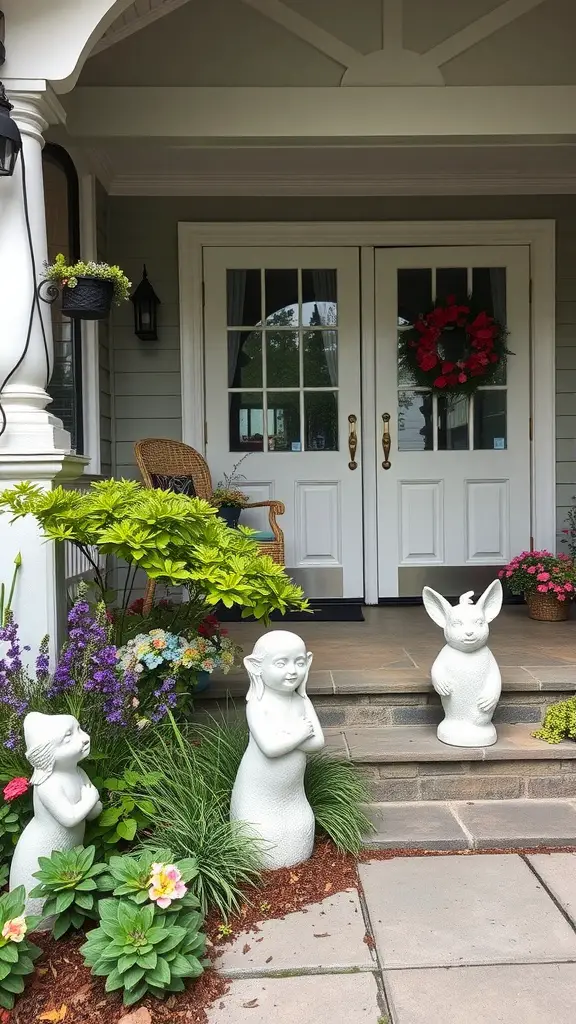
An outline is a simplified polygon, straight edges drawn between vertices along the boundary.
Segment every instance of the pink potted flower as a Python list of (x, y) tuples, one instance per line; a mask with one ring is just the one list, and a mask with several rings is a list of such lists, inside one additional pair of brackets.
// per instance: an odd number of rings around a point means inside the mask
[(511, 560), (507, 566), (499, 572), (499, 576), (513, 594), (523, 594), (525, 598), (531, 618), (547, 621), (559, 621), (569, 618), (570, 604), (574, 597), (576, 584), (576, 570), (571, 559), (563, 554), (555, 555), (548, 551), (523, 552)]

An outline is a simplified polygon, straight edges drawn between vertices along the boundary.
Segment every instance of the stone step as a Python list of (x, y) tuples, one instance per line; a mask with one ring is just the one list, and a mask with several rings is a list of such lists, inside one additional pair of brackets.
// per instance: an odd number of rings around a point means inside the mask
[(328, 748), (364, 767), (370, 779), (372, 801), (410, 801), (493, 800), (529, 798), (576, 798), (576, 743), (568, 740), (554, 746), (532, 737), (533, 725), (500, 725), (497, 744), (484, 748), (462, 748), (439, 743), (434, 726), (413, 726), (347, 728), (342, 730), (330, 729), (326, 731)]
[(371, 848), (425, 850), (437, 851), (448, 850), (529, 849), (543, 847), (576, 847), (576, 803), (569, 800), (518, 799), (504, 800), (403, 803), (384, 802), (372, 804), (366, 809), (377, 831), (366, 839), (365, 845)]
[[(308, 688), (323, 727), (437, 725), (443, 715), (440, 700), (434, 691), (428, 676), (423, 670), (415, 669), (384, 669), (377, 671), (323, 671), (311, 672)], [(502, 670), (503, 687), (502, 696), (494, 717), (495, 722), (512, 724), (523, 723), (536, 727), (542, 720), (548, 705), (576, 693), (576, 670), (566, 666), (521, 668), (504, 666)], [(235, 673), (227, 677), (214, 678), (208, 690), (199, 695), (194, 707), (198, 713), (242, 713), (247, 686), (245, 674)]]

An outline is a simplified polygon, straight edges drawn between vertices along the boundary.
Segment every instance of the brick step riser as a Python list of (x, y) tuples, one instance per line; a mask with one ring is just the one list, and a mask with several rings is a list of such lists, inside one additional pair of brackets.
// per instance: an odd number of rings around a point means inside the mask
[(464, 801), (518, 799), (541, 799), (576, 798), (576, 760), (556, 760), (550, 761), (528, 760), (526, 761), (416, 762), (365, 763), (361, 764), (368, 774), (372, 802)]
[[(442, 707), (438, 697), (430, 692), (421, 694), (331, 695), (311, 696), (322, 727), (406, 726), (417, 725), (437, 725), (443, 716)], [(550, 704), (574, 695), (573, 693), (544, 691), (533, 692), (509, 691), (504, 692), (494, 715), (494, 723), (521, 724), (532, 724), (537, 728)], [(233, 702), (217, 699), (200, 699), (195, 702), (195, 717), (204, 718), (207, 714), (216, 717), (244, 715), (244, 701), (237, 699)]]

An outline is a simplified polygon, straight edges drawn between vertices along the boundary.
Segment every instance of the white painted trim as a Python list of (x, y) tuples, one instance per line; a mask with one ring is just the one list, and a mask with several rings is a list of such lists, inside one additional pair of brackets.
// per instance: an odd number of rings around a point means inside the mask
[(377, 423), (375, 357), (375, 250), (373, 246), (363, 246), (360, 250), (361, 324), (361, 354), (362, 368), (361, 391), (361, 421), (360, 454), (363, 470), (363, 519), (365, 600), (367, 604), (378, 604), (379, 592), (378, 567), (378, 521), (377, 498), (377, 444), (375, 424)]
[(201, 452), (205, 453), (205, 397), (204, 374), (203, 311), (203, 247), (206, 243), (197, 237), (193, 229), (199, 225), (178, 223), (180, 339), (181, 367), (182, 440)]
[(466, 26), (428, 51), (425, 56), (439, 66), (454, 58), (505, 27), (544, 2), (544, 0), (507, 0), (497, 7)]
[(299, 87), (78, 87), (66, 96), (68, 133), (79, 138), (165, 138), (204, 139), (265, 140), (323, 139), (412, 139), (468, 137), (573, 136), (575, 131), (576, 85), (548, 86), (431, 86)]
[(117, 23), (113, 23), (109, 29), (91, 51), (91, 56), (100, 52), (119, 42), (169, 14), (190, 1), (188, 0), (164, 0), (161, 4), (151, 9), (145, 13), (137, 16), (125, 24), (115, 27)]
[[(82, 403), (84, 450), (83, 454), (89, 458), (89, 463), (85, 468), (86, 473), (97, 475), (101, 473), (100, 406), (99, 331), (98, 322), (82, 320), (81, 325), (82, 349)], [(96, 194), (95, 187), (95, 177), (91, 174), (80, 174), (79, 179), (80, 236), (82, 260), (97, 260)]]
[(556, 194), (563, 195), (576, 194), (576, 176), (545, 174), (510, 174), (483, 172), (454, 174), (437, 173), (371, 177), (361, 175), (333, 176), (301, 174), (239, 174), (191, 175), (169, 174), (115, 175), (109, 161), (100, 161), (91, 150), (90, 160), (93, 167), (109, 194), (119, 196), (389, 196), (522, 195)]
[[(243, 245), (282, 246), (296, 245), (380, 247), (460, 245), (529, 245), (531, 252), (532, 282), (532, 355), (533, 377), (537, 382), (533, 399), (533, 446), (532, 463), (533, 537), (536, 548), (556, 548), (555, 385), (555, 226), (553, 221), (531, 220), (527, 221), (354, 222), (342, 223), (303, 222), (228, 223), (179, 223), (179, 256), (183, 433), (184, 439), (200, 450), (204, 449), (204, 403), (202, 333), (202, 250), (205, 245), (239, 246)], [(363, 415), (363, 445), (368, 436)], [(369, 339), (363, 339), (363, 350), (368, 351)], [(369, 523), (366, 537), (371, 536)]]
[(286, 5), (279, 0), (241, 0), (246, 4), (307, 43), (318, 51), (345, 67), (357, 59), (360, 54), (342, 40), (327, 31), (316, 23)]

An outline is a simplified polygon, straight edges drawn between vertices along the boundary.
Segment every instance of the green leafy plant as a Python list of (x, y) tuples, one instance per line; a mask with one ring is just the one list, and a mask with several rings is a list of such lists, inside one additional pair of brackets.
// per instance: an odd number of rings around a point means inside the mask
[(568, 546), (568, 555), (572, 562), (576, 564), (576, 496), (572, 496), (571, 504), (568, 510), (565, 521), (567, 525), (562, 531), (563, 536), (561, 540), (561, 544)]
[(54, 851), (49, 858), (39, 857), (39, 870), (33, 874), (40, 884), (33, 889), (30, 895), (34, 898), (44, 899), (43, 917), (56, 917), (52, 933), (55, 938), (61, 938), (70, 928), (79, 929), (84, 926), (86, 919), (97, 920), (97, 893), (110, 891), (109, 879), (106, 875), (106, 864), (94, 864), (95, 854), (94, 845), (85, 849), (81, 847), (66, 851)]
[(94, 580), (103, 601), (109, 596), (105, 578), (93, 550), (112, 555), (128, 564), (126, 582), (120, 601), (120, 612), (115, 619), (116, 635), (121, 637), (136, 574), (140, 568), (150, 578), (171, 586), (186, 586), (192, 601), (204, 607), (204, 614), (221, 602), (227, 607), (241, 606), (243, 616), (266, 620), (272, 610), (308, 609), (308, 604), (301, 589), (292, 583), (282, 567), (260, 552), (249, 531), (229, 529), (210, 504), (200, 499), (157, 489), (146, 489), (134, 481), (107, 480), (93, 484), (88, 491), (67, 490), (61, 487), (48, 491), (25, 481), (0, 494), (0, 511), (10, 512), (14, 520), (29, 514), (37, 519), (46, 538), (72, 542), (90, 562), (94, 570)]
[(547, 709), (542, 727), (533, 733), (534, 737), (542, 739), (551, 744), (556, 744), (565, 739), (576, 740), (576, 697), (572, 697), (554, 704)]
[(199, 927), (201, 917), (195, 912), (182, 912), (176, 917), (160, 911), (151, 904), (138, 906), (132, 900), (112, 899), (101, 900), (99, 907), (100, 917), (99, 927), (90, 932), (86, 942), (81, 948), (86, 964), (91, 967), (93, 975), (107, 977), (105, 988), (107, 992), (122, 990), (124, 1005), (133, 1005), (149, 993), (159, 999), (170, 993), (182, 992), (185, 987), (185, 980), (199, 977), (205, 968), (201, 959), (205, 949), (205, 938)]
[(258, 880), (260, 859), (258, 846), (246, 827), (229, 819), (229, 809), (233, 780), (231, 763), (239, 764), (234, 743), (229, 744), (227, 730), (222, 730), (220, 745), (214, 745), (209, 756), (202, 746), (201, 733), (183, 734), (172, 719), (159, 734), (159, 746), (146, 753), (135, 751), (135, 760), (142, 774), (152, 771), (163, 772), (163, 780), (149, 789), (149, 794), (160, 810), (151, 826), (151, 835), (144, 845), (151, 850), (168, 846), (178, 859), (195, 858), (199, 872), (191, 881), (190, 890), (199, 898), (203, 912), (214, 906), (224, 919), (245, 900), (244, 887)]
[[(159, 864), (172, 864), (174, 858), (171, 851), (153, 850), (155, 851), (145, 851), (136, 856), (125, 855), (111, 858), (109, 864), (110, 877), (113, 884), (113, 895), (130, 898), (139, 905), (150, 900), (151, 881), (154, 874), (154, 868)], [(174, 866), (183, 885), (188, 885), (198, 876), (198, 866), (194, 857), (174, 862)], [(196, 896), (189, 889), (184, 895), (177, 897), (165, 911), (179, 913), (183, 907), (196, 910), (200, 905)]]
[(11, 612), (11, 606), (14, 595), (17, 577), (22, 564), (22, 557), (19, 552), (14, 559), (14, 569), (7, 600), (6, 597), (6, 588), (3, 581), (0, 585), (0, 627), (6, 625)]
[(22, 830), (22, 826), (18, 812), (10, 803), (5, 803), (0, 806), (0, 861), (3, 862), (11, 857)]
[(163, 775), (156, 773), (149, 773), (142, 775), (130, 769), (126, 769), (119, 778), (102, 779), (95, 776), (92, 781), (101, 794), (104, 808), (99, 818), (87, 824), (86, 841), (95, 845), (100, 858), (107, 859), (116, 847), (124, 843), (133, 843), (138, 835), (149, 826), (156, 812), (155, 804), (147, 797), (143, 795), (149, 786), (159, 784)]
[(79, 277), (91, 277), (112, 281), (114, 288), (114, 302), (119, 305), (130, 297), (131, 283), (119, 266), (91, 261), (85, 262), (79, 261), (73, 264), (67, 264), (65, 257), (60, 252), (52, 264), (45, 264), (45, 271), (46, 279), (56, 282), (68, 288), (76, 288)]
[(546, 550), (541, 551), (523, 552), (511, 560), (509, 564), (498, 574), (513, 594), (523, 594), (528, 595), (536, 593), (547, 594), (562, 602), (573, 599), (576, 587), (576, 571), (569, 557), (563, 554), (557, 556)]
[(245, 479), (244, 474), (238, 473), (239, 466), (253, 453), (247, 452), (242, 457), (233, 467), (229, 474), (224, 473), (222, 481), (219, 481), (210, 498), (210, 503), (218, 508), (225, 506), (240, 508), (245, 507), (248, 503), (248, 496), (241, 491), (237, 486), (240, 481)]
[(23, 885), (10, 892), (0, 896), (0, 1006), (8, 1010), (12, 1010), (17, 996), (21, 995), (25, 987), (25, 978), (34, 972), (34, 961), (40, 956), (42, 951), (25, 937), (37, 927), (40, 918), (33, 916), (24, 916), (26, 892)]

